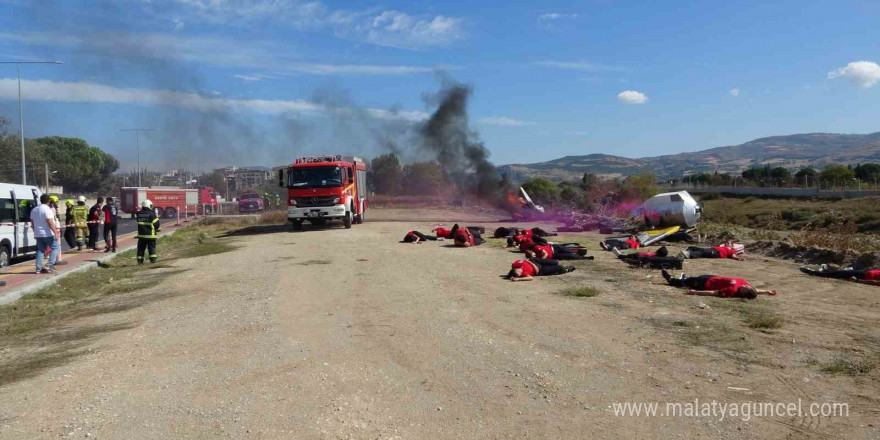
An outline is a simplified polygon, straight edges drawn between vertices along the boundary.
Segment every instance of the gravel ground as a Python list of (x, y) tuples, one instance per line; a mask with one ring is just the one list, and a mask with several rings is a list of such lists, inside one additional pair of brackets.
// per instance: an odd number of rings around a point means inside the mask
[[(397, 243), (408, 229), (431, 230), (432, 223), (369, 222), (349, 230), (334, 228), (293, 233), (266, 228), (267, 233), (231, 238), (240, 248), (233, 252), (173, 262), (175, 268), (188, 270), (141, 294), (162, 297), (132, 310), (82, 319), (81, 326), (111, 326), (116, 330), (96, 335), (85, 350), (65, 364), (0, 388), (0, 439), (73, 438), (136, 439), (235, 438), (261, 439), (586, 438), (879, 438), (877, 370), (860, 378), (824, 376), (809, 360), (814, 356), (820, 361), (838, 345), (863, 337), (862, 350), (877, 349), (877, 292), (870, 287), (811, 280), (800, 285), (789, 264), (775, 260), (750, 262), (754, 275), (771, 274), (782, 294), (756, 301), (782, 301), (787, 320), (783, 329), (767, 334), (746, 328), (716, 301), (708, 308), (697, 307), (702, 301), (660, 285), (652, 272), (628, 269), (604, 252), (593, 262), (578, 263), (576, 273), (525, 283), (510, 283), (499, 278), (517, 256), (491, 242), (477, 248), (459, 249), (444, 241), (415, 245)], [(615, 417), (612, 402), (688, 402), (703, 401), (843, 401), (851, 404), (850, 418), (787, 417), (740, 419), (705, 417)], [(730, 338), (746, 338), (757, 350), (744, 359), (717, 347), (687, 344), (667, 322), (716, 323), (705, 332), (731, 331)], [(809, 285), (828, 298), (823, 312), (796, 309), (817, 303), (797, 299)], [(556, 293), (587, 284), (602, 292), (595, 298), (571, 298)], [(832, 335), (818, 330), (842, 322), (845, 328)], [(594, 244), (596, 237), (586, 234), (580, 237)]]

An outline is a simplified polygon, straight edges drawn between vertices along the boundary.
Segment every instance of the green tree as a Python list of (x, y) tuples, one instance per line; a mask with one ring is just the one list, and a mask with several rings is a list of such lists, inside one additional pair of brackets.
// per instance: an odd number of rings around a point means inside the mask
[(798, 171), (794, 176), (798, 184), (807, 184), (815, 181), (815, 176), (819, 173), (815, 169), (809, 168), (805, 168)]
[(627, 177), (623, 184), (624, 189), (630, 190), (637, 197), (641, 200), (645, 200), (657, 194), (656, 181), (654, 175), (646, 173)]
[(561, 193), (562, 191), (559, 186), (548, 180), (540, 178), (533, 178), (526, 181), (522, 184), (522, 188), (527, 192), (530, 197), (535, 203), (542, 204), (556, 204), (560, 199)]
[(443, 172), (439, 164), (435, 162), (417, 162), (406, 165), (403, 172), (403, 185), (405, 189), (405, 194), (415, 194), (426, 195), (439, 194), (448, 190), (449, 186), (449, 181), (447, 177)]
[(589, 191), (600, 183), (599, 178), (595, 174), (589, 173), (584, 173), (581, 179), (580, 187), (584, 190)]
[(103, 181), (107, 180), (119, 168), (119, 162), (112, 156), (95, 147), (90, 146), (85, 140), (75, 138), (57, 137), (46, 137), (33, 140), (43, 148), (43, 160), (49, 163), (50, 168), (57, 173), (52, 176), (55, 183), (65, 186), (65, 192), (92, 192), (97, 190)]
[(567, 182), (563, 182), (559, 184), (560, 192), (560, 202), (566, 205), (582, 207), (588, 205), (588, 197), (587, 192), (580, 185)]
[(867, 164), (860, 164), (855, 167), (854, 170), (856, 178), (860, 179), (860, 180), (873, 182), (875, 179), (880, 180), (880, 164), (874, 163)]
[(381, 155), (373, 159), (368, 170), (371, 189), (378, 194), (396, 194), (400, 193), (404, 173), (401, 167), (399, 159), (394, 153)]
[(850, 168), (844, 165), (836, 164), (831, 164), (826, 166), (820, 175), (820, 179), (827, 182), (827, 185), (839, 185), (847, 183), (855, 177), (855, 172)]

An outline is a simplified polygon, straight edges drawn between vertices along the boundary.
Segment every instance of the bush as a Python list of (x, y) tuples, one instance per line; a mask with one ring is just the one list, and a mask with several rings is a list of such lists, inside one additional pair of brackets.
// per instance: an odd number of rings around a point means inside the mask
[(803, 222), (807, 221), (815, 215), (812, 211), (804, 209), (798, 209), (796, 210), (786, 210), (782, 211), (781, 215), (782, 219), (791, 222)]

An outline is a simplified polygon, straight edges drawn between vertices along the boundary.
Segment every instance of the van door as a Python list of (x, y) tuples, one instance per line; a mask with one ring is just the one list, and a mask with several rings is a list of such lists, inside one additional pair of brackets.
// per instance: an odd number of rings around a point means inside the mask
[[(0, 246), (7, 247), (9, 258), (13, 255), (13, 249), (15, 248), (16, 238), (15, 223), (16, 225), (16, 213), (15, 204), (11, 194), (0, 194)], [(0, 266), (9, 264), (9, 261), (3, 261)]]
[(30, 212), (37, 205), (33, 199), (15, 199), (16, 212), (15, 235), (16, 247), (13, 251), (13, 256), (20, 256), (35, 252), (37, 248), (30, 221)]

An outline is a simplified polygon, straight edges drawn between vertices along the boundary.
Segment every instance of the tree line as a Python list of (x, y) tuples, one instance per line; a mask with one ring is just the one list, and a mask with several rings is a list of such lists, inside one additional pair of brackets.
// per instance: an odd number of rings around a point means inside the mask
[[(90, 193), (99, 191), (114, 179), (110, 178), (120, 165), (116, 158), (89, 144), (84, 140), (76, 138), (58, 137), (43, 137), (25, 140), (25, 154), (28, 183), (34, 185), (43, 185), (46, 178), (45, 164), (48, 164), (50, 185), (62, 185), (67, 193)], [(17, 134), (8, 132), (9, 120), (0, 116), (0, 182), (21, 183), (21, 154), (20, 139)]]
[[(726, 173), (702, 173), (685, 176), (681, 179), (682, 183), (710, 186), (734, 186), (738, 184), (751, 184), (759, 186), (817, 186), (822, 182), (826, 187), (840, 186), (852, 186), (853, 181), (858, 181), (874, 184), (880, 183), (880, 164), (870, 163), (866, 164), (858, 164), (854, 167), (851, 165), (833, 164), (826, 165), (821, 171), (813, 168), (803, 168), (793, 174), (787, 167), (772, 167), (768, 165), (750, 168), (744, 171), (739, 176)], [(673, 185), (677, 182), (673, 181)]]

